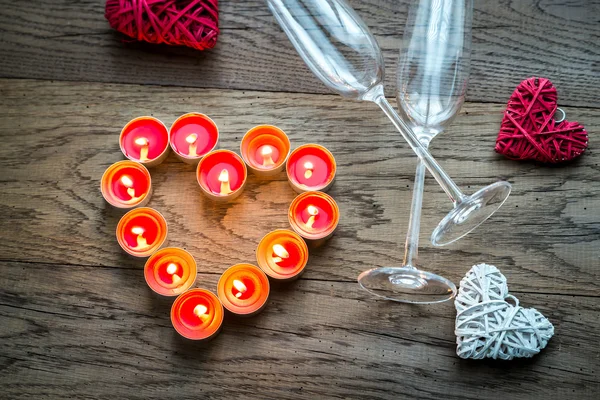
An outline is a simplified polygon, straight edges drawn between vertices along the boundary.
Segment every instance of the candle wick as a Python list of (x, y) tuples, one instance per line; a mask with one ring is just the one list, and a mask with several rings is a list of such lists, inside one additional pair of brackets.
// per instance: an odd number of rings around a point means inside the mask
[(137, 235), (136, 241), (137, 245), (134, 249), (137, 250), (144, 250), (150, 247), (147, 242), (146, 238), (143, 236), (144, 232), (143, 228), (138, 227), (134, 227), (133, 229), (132, 227), (132, 233), (136, 235)]
[(147, 161), (149, 160), (148, 156), (149, 144), (149, 140), (146, 138), (142, 137), (136, 139), (135, 142), (137, 145), (141, 146), (140, 153), (140, 161)]
[(189, 144), (188, 149), (188, 155), (191, 157), (196, 157), (198, 156), (197, 151), (197, 140), (198, 136), (196, 133), (192, 133), (186, 137), (186, 142)]
[(304, 163), (305, 170), (304, 175), (305, 179), (308, 179), (312, 177), (313, 173), (314, 166), (312, 162), (308, 161)]
[(228, 195), (228, 194), (232, 193), (229, 180), (229, 173), (227, 169), (223, 169), (220, 174), (218, 179), (221, 183), (220, 190), (220, 195)]
[(274, 256), (272, 256), (275, 263), (279, 263), (285, 259), (289, 258), (289, 252), (283, 246), (279, 244), (275, 244), (273, 247), (273, 252)]
[(273, 150), (272, 150), (271, 146), (265, 145), (261, 151), (261, 153), (263, 157), (263, 166), (270, 166), (275, 165), (275, 163), (272, 157)]
[(315, 206), (309, 205), (307, 209), (307, 213), (308, 212), (310, 216), (306, 223), (306, 225), (308, 228), (312, 228), (315, 222), (315, 219), (318, 214), (318, 210)]

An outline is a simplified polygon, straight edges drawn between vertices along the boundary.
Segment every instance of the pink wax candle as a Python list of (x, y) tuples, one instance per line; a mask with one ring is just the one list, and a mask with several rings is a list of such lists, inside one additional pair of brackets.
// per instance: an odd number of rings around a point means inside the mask
[(290, 185), (296, 192), (300, 193), (308, 191), (320, 191), (325, 192), (332, 186), (336, 172), (336, 165), (334, 157), (325, 147), (315, 144), (305, 144), (292, 151), (287, 162), (287, 174)]
[(189, 113), (181, 116), (173, 123), (170, 129), (170, 145), (176, 156), (182, 161), (189, 164), (197, 164), (203, 156), (213, 150), (217, 146), (219, 135), (218, 128), (214, 121), (204, 114), (196, 113)]
[(216, 150), (205, 155), (198, 164), (196, 173), (198, 182), (204, 194), (211, 199), (219, 201), (230, 201), (238, 197), (242, 192), (247, 180), (247, 173), (246, 166), (240, 156), (233, 152), (228, 150)]
[(159, 120), (153, 117), (143, 116), (134, 119), (127, 123), (121, 132), (119, 140), (121, 150), (128, 159), (141, 163), (148, 167), (153, 167), (163, 162), (166, 158), (168, 154), (169, 144), (169, 133), (167, 127)]

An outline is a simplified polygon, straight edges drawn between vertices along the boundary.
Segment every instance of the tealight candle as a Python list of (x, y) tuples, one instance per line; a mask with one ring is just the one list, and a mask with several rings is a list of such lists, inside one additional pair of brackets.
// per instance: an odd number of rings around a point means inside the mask
[(176, 156), (182, 161), (189, 164), (197, 164), (202, 157), (214, 149), (218, 142), (219, 135), (217, 126), (214, 121), (204, 114), (196, 113), (188, 113), (179, 117), (172, 125), (170, 129), (170, 145)]
[(119, 140), (121, 150), (128, 159), (141, 163), (148, 167), (153, 167), (163, 162), (166, 158), (168, 154), (169, 144), (169, 132), (166, 126), (159, 120), (153, 117), (144, 116), (133, 119), (125, 125), (121, 132)]
[(275, 126), (269, 125), (259, 125), (249, 130), (242, 139), (240, 148), (242, 157), (251, 171), (258, 176), (269, 176), (274, 175), (282, 171), (290, 151), (290, 142), (285, 132)]
[(183, 337), (194, 340), (209, 340), (215, 337), (220, 331), (224, 318), (224, 311), (223, 306), (217, 296), (208, 290), (200, 289), (190, 289), (177, 297), (172, 306), (171, 311), (171, 322), (176, 331)]
[(245, 164), (239, 155), (229, 150), (216, 150), (203, 157), (198, 164), (196, 173), (198, 182), (204, 194), (213, 200), (224, 201), (230, 201), (238, 197), (242, 192), (247, 180), (247, 172)]
[(150, 173), (142, 164), (127, 160), (117, 162), (108, 167), (101, 179), (101, 192), (105, 200), (114, 207), (126, 209), (145, 205), (150, 199), (152, 190)]
[(162, 246), (167, 236), (167, 224), (165, 218), (157, 211), (148, 207), (140, 207), (132, 210), (126, 213), (120, 220), (117, 226), (116, 233), (117, 239), (121, 247), (128, 253), (137, 257), (148, 257)]
[(284, 229), (279, 229), (266, 234), (261, 240), (256, 251), (258, 265), (268, 276), (274, 279), (286, 281), (296, 279), (301, 275), (304, 270), (308, 260), (308, 248), (304, 240), (297, 233)]
[(294, 231), (308, 241), (320, 241), (328, 239), (334, 233), (339, 221), (339, 209), (333, 198), (325, 193), (313, 191), (300, 194), (291, 203), (288, 214), (289, 221)]
[(251, 264), (237, 264), (227, 269), (222, 275), (218, 282), (218, 288), (217, 293), (225, 308), (231, 312), (241, 316), (249, 316), (257, 314), (263, 309), (266, 304), (270, 290), (269, 282), (267, 277), (261, 269)]
[(180, 248), (164, 248), (151, 255), (145, 264), (144, 273), (146, 281), (150, 288), (158, 294), (166, 296), (174, 296), (180, 294), (191, 287), (195, 281), (197, 272), (197, 265), (192, 255), (188, 252)]
[(324, 147), (316, 144), (306, 144), (295, 149), (290, 155), (287, 164), (287, 174), (289, 182), (293, 189), (298, 193), (309, 191), (326, 191), (332, 186), (336, 172), (336, 165), (335, 160), (331, 152)]

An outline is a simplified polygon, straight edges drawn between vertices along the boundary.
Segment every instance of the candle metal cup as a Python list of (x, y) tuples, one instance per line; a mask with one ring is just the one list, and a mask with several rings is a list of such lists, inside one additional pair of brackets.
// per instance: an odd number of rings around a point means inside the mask
[(117, 208), (128, 209), (140, 206), (144, 206), (150, 200), (152, 192), (151, 177), (148, 169), (139, 163), (127, 160), (123, 160), (115, 163), (108, 167), (101, 179), (101, 192), (104, 198), (108, 203)]
[(308, 191), (318, 191), (325, 192), (330, 189), (334, 182), (337, 167), (335, 159), (330, 151), (321, 145), (313, 144), (306, 144), (297, 148), (290, 153), (287, 163), (286, 170), (289, 183), (292, 188), (298, 193), (302, 193)]
[(209, 153), (202, 158), (198, 164), (196, 174), (199, 185), (205, 195), (211, 199), (217, 201), (231, 201), (238, 197), (243, 191), (247, 181), (247, 171), (245, 163), (240, 156), (233, 152), (228, 150), (216, 150)]
[(148, 116), (142, 116), (133, 119), (124, 126), (120, 134), (119, 141), (121, 150), (126, 157), (133, 161), (141, 163), (150, 168), (160, 164), (167, 158), (169, 147), (169, 133), (168, 129), (163, 122), (156, 118)]
[(164, 248), (151, 255), (147, 261), (144, 268), (144, 276), (149, 287), (155, 292), (164, 296), (175, 296), (180, 294), (190, 288), (196, 280), (197, 270), (197, 265), (192, 255), (183, 249), (179, 248)]
[(141, 207), (129, 211), (121, 218), (117, 226), (116, 235), (119, 245), (129, 254), (136, 257), (147, 257), (159, 249), (164, 244), (168, 230), (165, 218), (157, 210), (147, 207)]
[(176, 331), (182, 336), (188, 339), (195, 340), (203, 340), (208, 341), (217, 336), (222, 326), (224, 318), (224, 311), (222, 303), (216, 295), (208, 290), (200, 289), (190, 289), (177, 297), (172, 306), (170, 315), (172, 324)]
[(240, 147), (240, 153), (248, 168), (252, 172), (256, 175), (263, 177), (276, 175), (282, 171), (290, 152), (291, 145), (288, 137), (282, 129), (272, 125), (259, 125), (249, 130), (242, 139)]
[(340, 213), (337, 204), (333, 198), (325, 193), (316, 191), (301, 193), (292, 202), (289, 208), (288, 217), (291, 226), (294, 231), (304, 238), (306, 242), (314, 247), (316, 247), (331, 237), (338, 225)]
[(259, 267), (270, 277), (279, 281), (291, 281), (296, 279), (304, 272), (308, 259), (309, 253), (307, 245), (301, 236), (291, 230), (283, 229), (278, 229), (267, 234), (262, 238), (258, 246), (256, 254)]
[(188, 113), (179, 117), (172, 125), (170, 129), (170, 146), (177, 158), (188, 164), (197, 165), (202, 157), (215, 149), (218, 143), (219, 133), (217, 125), (212, 119), (205, 115), (200, 113)]
[(237, 315), (246, 317), (258, 314), (265, 307), (270, 291), (269, 281), (266, 274), (259, 268), (250, 264), (238, 264), (229, 268), (223, 273), (218, 282), (218, 288), (217, 292), (219, 298), (227, 310)]

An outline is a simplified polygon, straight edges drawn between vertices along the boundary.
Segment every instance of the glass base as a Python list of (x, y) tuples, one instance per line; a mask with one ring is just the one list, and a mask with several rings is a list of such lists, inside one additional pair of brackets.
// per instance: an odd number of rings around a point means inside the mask
[(389, 300), (406, 303), (427, 304), (443, 302), (452, 299), (456, 294), (457, 290), (455, 285), (450, 281), (440, 276), (411, 267), (383, 267), (369, 270), (359, 274), (358, 281), (362, 288), (375, 295)]
[(460, 203), (442, 220), (433, 232), (431, 236), (431, 241), (434, 246), (445, 246), (465, 236), (493, 215), (503, 204), (509, 196), (511, 189), (511, 184), (505, 181), (500, 181), (481, 189), (469, 197), (462, 199)]

